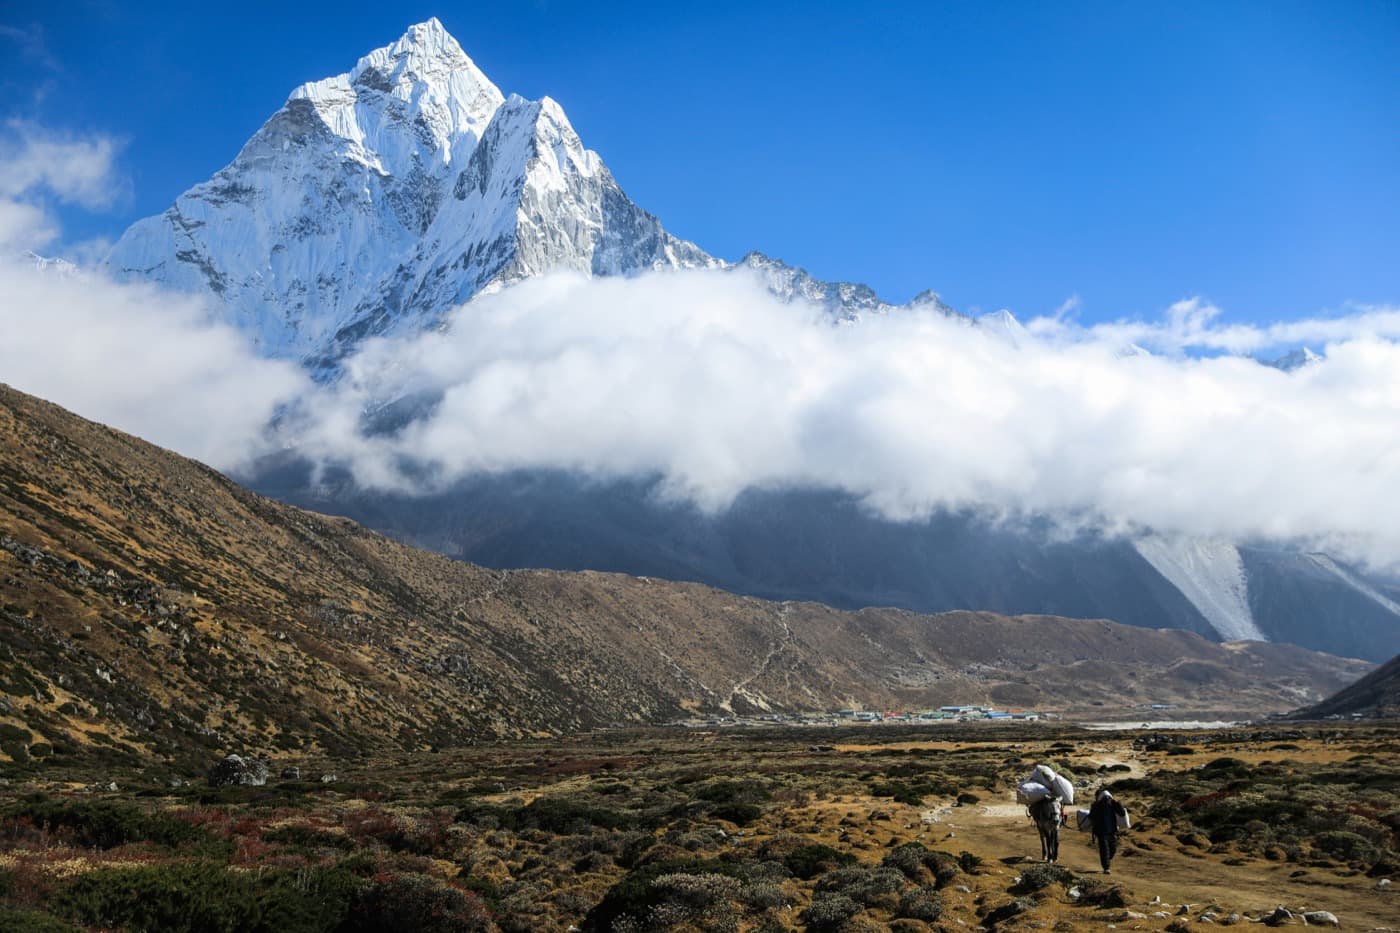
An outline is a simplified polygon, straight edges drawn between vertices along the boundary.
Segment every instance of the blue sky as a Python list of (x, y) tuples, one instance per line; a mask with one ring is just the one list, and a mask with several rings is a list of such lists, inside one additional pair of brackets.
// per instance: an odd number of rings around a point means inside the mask
[(362, 53), (395, 40), (409, 24), (436, 14), (502, 91), (559, 99), (588, 146), (599, 151), (627, 192), (675, 232), (728, 259), (759, 248), (824, 278), (866, 281), (894, 301), (930, 286), (963, 310), (1009, 308), (1024, 318), (1047, 313), (1075, 295), (1083, 322), (1156, 314), (1177, 299), (1202, 295), (1239, 321), (1284, 320), (1356, 304), (1400, 304), (1400, 2), (1063, 3), (884, 3), (856, 12), (849, 3), (286, 3), (219, 6), (113, 0), (7, 0), (0, 8), (0, 116), (77, 134), (108, 133), (125, 141), (121, 164), (131, 190), (108, 212), (61, 209), (68, 243), (116, 234), (224, 165), (297, 84), (348, 70)]

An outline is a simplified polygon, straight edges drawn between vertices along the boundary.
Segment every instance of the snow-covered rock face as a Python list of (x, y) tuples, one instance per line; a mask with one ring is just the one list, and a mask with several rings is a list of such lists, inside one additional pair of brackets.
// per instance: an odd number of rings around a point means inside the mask
[(1269, 360), (1260, 360), (1265, 365), (1286, 372), (1291, 372), (1321, 362), (1324, 358), (1305, 346), (1291, 351), (1277, 358)]
[(298, 87), (227, 168), (181, 195), (165, 214), (135, 223), (110, 252), (106, 267), (118, 278), (152, 280), (176, 289), (211, 294), (232, 325), (249, 332), (265, 355), (300, 359), (324, 371), (366, 336), (434, 326), (448, 309), (490, 286), (561, 267), (610, 276), (654, 268), (719, 265), (701, 250), (666, 233), (658, 221), (627, 199), (597, 155), (585, 149), (557, 102), (505, 98), (435, 19), (411, 28), (396, 43), (368, 54), (349, 73)]
[(794, 267), (756, 251), (749, 253), (730, 268), (746, 270), (758, 276), (769, 292), (788, 303), (801, 300), (821, 307), (839, 321), (854, 322), (865, 316), (884, 314), (901, 309), (928, 310), (951, 316), (962, 317), (931, 290), (920, 293), (906, 305), (893, 305), (882, 300), (868, 285), (848, 282), (828, 282), (815, 279), (803, 269)]

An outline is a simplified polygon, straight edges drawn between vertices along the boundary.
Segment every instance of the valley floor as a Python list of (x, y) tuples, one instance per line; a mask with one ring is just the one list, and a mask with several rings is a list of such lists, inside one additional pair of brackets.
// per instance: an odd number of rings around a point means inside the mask
[[(201, 778), (162, 772), (15, 770), (0, 791), (0, 928), (44, 930), (667, 930), (1184, 929), (1195, 923), (1247, 923), (1286, 908), (1295, 918), (1365, 930), (1400, 928), (1400, 725), (1280, 726), (1177, 732), (1095, 732), (1044, 723), (1031, 726), (802, 730), (650, 730), (360, 760), (278, 760), (265, 787), (211, 787)], [(1013, 796), (1014, 786), (1042, 760), (1074, 778), (1082, 807), (1099, 785), (1110, 785), (1134, 815), (1110, 877), (1101, 874), (1087, 835), (1064, 828), (1059, 867), (1040, 864), (1036, 831)]]

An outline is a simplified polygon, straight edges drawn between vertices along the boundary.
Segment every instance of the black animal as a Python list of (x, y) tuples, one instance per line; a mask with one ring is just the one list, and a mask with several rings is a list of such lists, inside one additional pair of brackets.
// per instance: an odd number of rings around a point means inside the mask
[(1042, 849), (1042, 859), (1048, 862), (1058, 862), (1059, 832), (1062, 815), (1060, 800), (1054, 797), (1047, 797), (1029, 805), (1028, 810), (1037, 827)]

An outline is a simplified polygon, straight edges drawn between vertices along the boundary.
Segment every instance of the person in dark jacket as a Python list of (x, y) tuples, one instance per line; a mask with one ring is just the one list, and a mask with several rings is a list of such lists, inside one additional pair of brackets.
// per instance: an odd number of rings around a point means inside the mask
[(1101, 865), (1104, 873), (1109, 875), (1111, 862), (1117, 851), (1117, 836), (1120, 816), (1126, 818), (1126, 809), (1120, 804), (1105, 787), (1099, 790), (1089, 812), (1090, 829), (1098, 844)]

